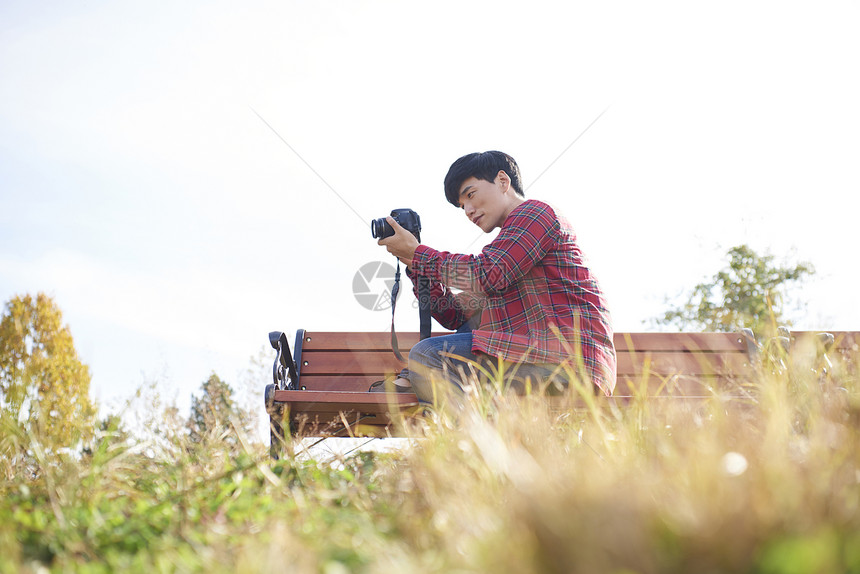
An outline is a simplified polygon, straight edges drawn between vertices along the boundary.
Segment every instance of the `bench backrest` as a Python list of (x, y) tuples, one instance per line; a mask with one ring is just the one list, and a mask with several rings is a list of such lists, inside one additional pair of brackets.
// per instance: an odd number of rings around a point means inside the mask
[[(650, 395), (708, 396), (712, 388), (738, 384), (752, 372), (755, 345), (749, 335), (734, 333), (616, 333), (615, 340), (618, 362), (617, 396), (628, 396), (632, 389), (646, 385), (645, 392)], [(389, 333), (348, 332), (313, 332), (301, 330), (297, 333), (295, 351), (299, 388), (318, 391), (367, 391), (372, 382), (397, 373), (404, 367), (391, 350)], [(406, 357), (410, 348), (419, 340), (418, 333), (401, 333), (398, 337), (402, 355)]]

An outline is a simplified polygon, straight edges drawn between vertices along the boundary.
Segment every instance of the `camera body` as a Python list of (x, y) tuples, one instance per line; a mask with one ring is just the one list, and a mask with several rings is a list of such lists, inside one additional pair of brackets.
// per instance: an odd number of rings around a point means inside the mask
[[(420, 241), (421, 224), (419, 215), (415, 211), (405, 208), (392, 210), (390, 215), (400, 226), (409, 231)], [(394, 235), (394, 230), (384, 217), (371, 220), (371, 227), (372, 237), (376, 239), (382, 239)]]

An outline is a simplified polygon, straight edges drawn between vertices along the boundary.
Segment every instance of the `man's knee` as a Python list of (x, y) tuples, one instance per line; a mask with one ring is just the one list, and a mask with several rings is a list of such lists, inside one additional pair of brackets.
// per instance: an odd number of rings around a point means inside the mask
[(440, 368), (436, 366), (439, 361), (439, 351), (437, 345), (428, 338), (420, 341), (413, 346), (409, 353), (408, 358), (410, 369), (412, 369), (414, 364), (421, 365), (428, 368)]

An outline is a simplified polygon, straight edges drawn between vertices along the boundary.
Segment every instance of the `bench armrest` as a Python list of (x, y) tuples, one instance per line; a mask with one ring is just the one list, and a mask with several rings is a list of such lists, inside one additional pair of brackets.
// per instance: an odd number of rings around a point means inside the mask
[(278, 352), (273, 366), (273, 382), (276, 390), (294, 390), (298, 388), (298, 381), (299, 377), (296, 363), (293, 358), (289, 343), (285, 333), (277, 331), (269, 332), (269, 340), (272, 347)]

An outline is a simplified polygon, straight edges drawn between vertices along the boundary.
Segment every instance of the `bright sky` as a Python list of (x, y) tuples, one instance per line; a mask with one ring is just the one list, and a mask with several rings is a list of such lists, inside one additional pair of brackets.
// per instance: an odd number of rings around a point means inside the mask
[[(441, 183), (451, 161), (466, 153), (500, 148), (518, 159), (530, 196), (552, 202), (569, 217), (609, 297), (617, 331), (641, 330), (679, 294), (721, 269), (727, 249), (742, 242), (791, 262), (810, 260), (819, 272), (802, 292), (808, 311), (796, 317), (798, 328), (860, 329), (856, 292), (860, 272), (849, 253), (856, 242), (854, 197), (860, 190), (860, 34), (860, 8), (856, 2), (397, 2), (384, 0), (341, 2), (34, 2), (6, 0), (0, 6), (0, 298), (44, 291), (54, 296), (93, 375), (93, 397), (110, 406), (131, 394), (145, 379), (165, 381), (183, 407), (212, 370), (235, 386), (273, 330), (387, 330), (391, 315), (364, 309), (352, 296), (353, 276), (365, 262), (392, 261), (370, 236), (369, 220), (406, 206), (421, 213), (424, 243), (443, 250), (476, 253), (488, 239), (444, 200)], [(417, 330), (417, 314), (404, 298), (397, 313), (400, 330)]]

